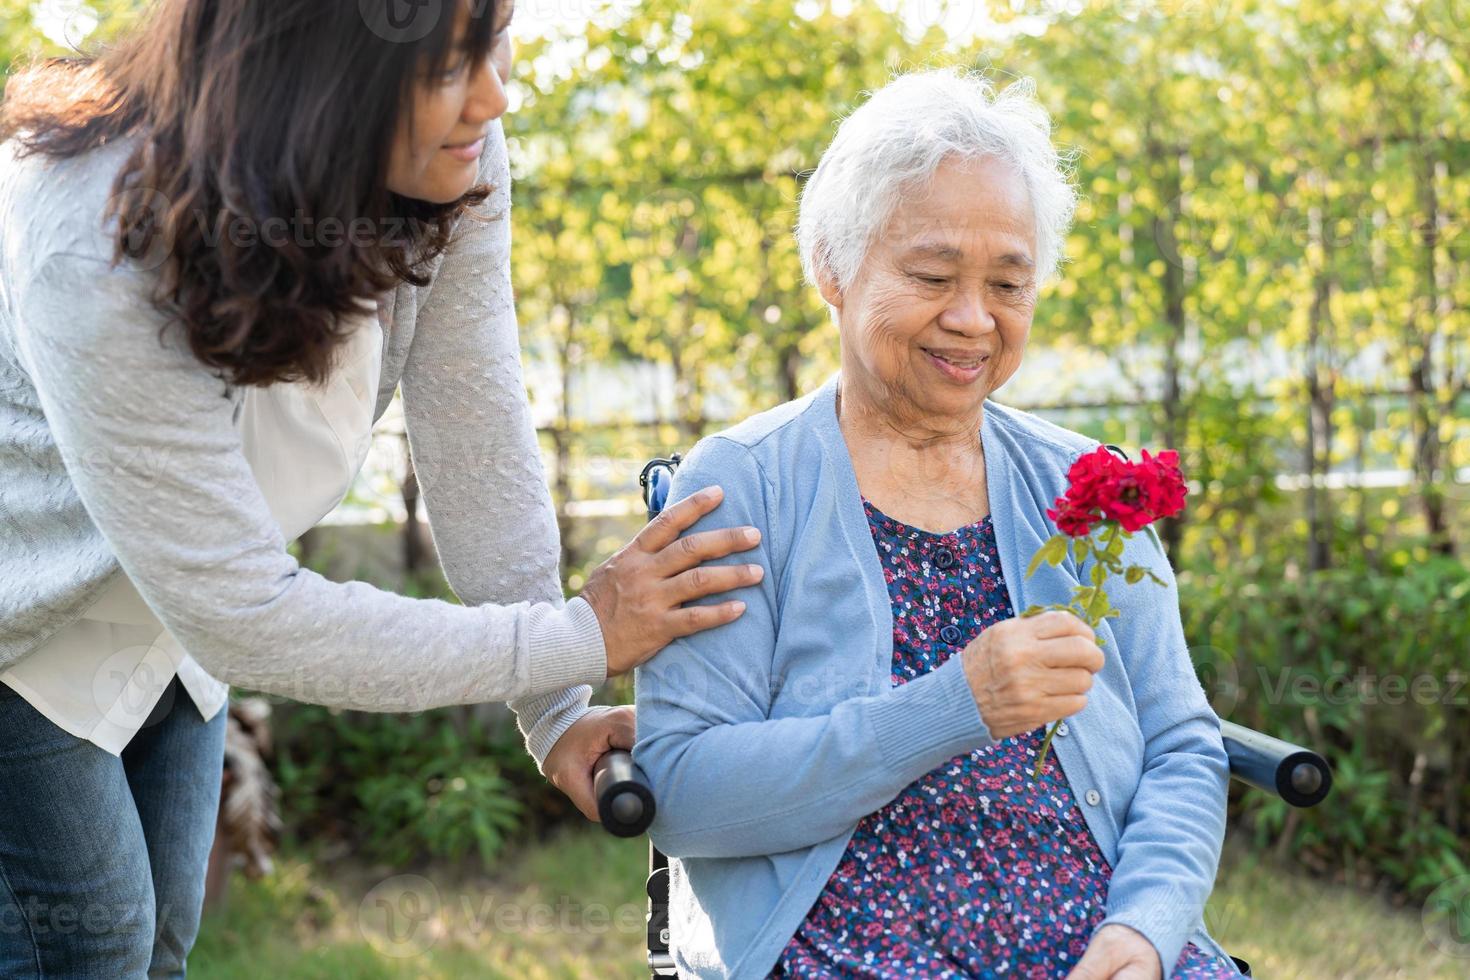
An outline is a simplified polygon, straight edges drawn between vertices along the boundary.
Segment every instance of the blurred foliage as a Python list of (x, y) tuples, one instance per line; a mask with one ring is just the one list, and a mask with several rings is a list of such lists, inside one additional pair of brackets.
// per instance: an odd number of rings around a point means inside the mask
[[(236, 877), (227, 907), (206, 910), (198, 943), (189, 959), (190, 974), (214, 980), (251, 980), (273, 976), (318, 980), (599, 980), (644, 974), (646, 842), (615, 838), (584, 827), (566, 827), (549, 839), (504, 854), (491, 873), (467, 863), (435, 862), (406, 875), (399, 868), (348, 862), (305, 861), (302, 855), (287, 854), (276, 874), (259, 882)], [(1401, 935), (1405, 926), (1394, 922), (1387, 931)]]
[(80, 49), (93, 49), (135, 26), (147, 7), (144, 0), (0, 0), (0, 73), (9, 74), (12, 65), (43, 57), (71, 54)]
[(281, 807), (297, 841), (345, 843), (366, 858), (404, 865), (428, 858), (458, 860), (473, 856), (489, 867), (518, 833), (527, 814), (562, 809), (560, 798), (538, 773), (512, 724), (488, 724), (473, 715), (452, 708), (415, 714), (377, 714), (334, 711), (316, 706), (302, 705), (279, 708), (274, 733), (277, 740), (275, 767), (281, 790)]
[(1385, 885), (1407, 897), (1421, 898), (1444, 881), (1470, 872), (1470, 856), (1464, 845), (1470, 821), (1466, 807), (1470, 727), (1470, 571), (1462, 562), (1436, 556), (1378, 571), (1366, 568), (1334, 569), (1268, 585), (1231, 570), (1210, 576), (1180, 576), (1181, 605), (1192, 652), (1217, 711), (1230, 720), (1316, 749), (1329, 759), (1335, 775), (1330, 797), (1320, 806), (1299, 812), (1261, 792), (1240, 792), (1237, 813), (1260, 847), (1270, 842), (1317, 870), (1340, 869), (1356, 884)]

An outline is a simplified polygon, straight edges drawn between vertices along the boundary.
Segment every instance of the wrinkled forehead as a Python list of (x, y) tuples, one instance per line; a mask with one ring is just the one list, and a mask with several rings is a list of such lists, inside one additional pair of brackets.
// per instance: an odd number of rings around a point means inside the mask
[(1030, 195), (1020, 171), (1004, 160), (989, 158), (946, 160), (927, 181), (900, 195), (878, 236), (890, 252), (909, 259), (949, 263), (981, 261), (1031, 272), (1036, 266), (1036, 226)]

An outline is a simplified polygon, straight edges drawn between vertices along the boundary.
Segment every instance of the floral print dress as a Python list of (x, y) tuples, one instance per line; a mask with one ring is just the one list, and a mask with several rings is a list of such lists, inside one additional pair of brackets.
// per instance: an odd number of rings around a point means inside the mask
[[(1082, 957), (1093, 931), (1103, 919), (1111, 869), (1088, 829), (1054, 751), (1049, 752), (1039, 780), (1029, 778), (1046, 725), (953, 759), (909, 785), (892, 801), (860, 822), (830, 879), (775, 965), (772, 978), (922, 978), (938, 980), (1000, 976), (1062, 979)], [(893, 520), (863, 501), (888, 588), (893, 612), (892, 684), (903, 684), (939, 666), (993, 624), (1012, 616), (990, 518), (940, 535)], [(1192, 979), (1238, 977), (1234, 966), (1189, 943), (1185, 946), (1172, 977)]]

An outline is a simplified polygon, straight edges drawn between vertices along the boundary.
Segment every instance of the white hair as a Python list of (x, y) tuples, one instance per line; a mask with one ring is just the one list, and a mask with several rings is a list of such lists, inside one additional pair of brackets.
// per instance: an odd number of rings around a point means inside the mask
[(1034, 80), (1022, 77), (997, 94), (984, 74), (960, 69), (936, 69), (901, 75), (876, 92), (844, 120), (805, 187), (800, 202), (797, 237), (804, 272), (813, 286), (828, 278), (843, 292), (851, 285), (874, 242), (905, 192), (928, 182), (946, 159), (996, 157), (1014, 166), (1028, 190), (1035, 223), (1037, 282), (1044, 285), (1058, 271), (1077, 200), (1068, 164), (1051, 142), (1049, 113), (1036, 99)]

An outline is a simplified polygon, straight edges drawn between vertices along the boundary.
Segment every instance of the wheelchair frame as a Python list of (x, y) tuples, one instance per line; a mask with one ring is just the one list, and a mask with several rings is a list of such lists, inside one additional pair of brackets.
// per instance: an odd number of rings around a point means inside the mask
[[(1229, 760), (1231, 777), (1299, 808), (1315, 806), (1328, 796), (1332, 782), (1331, 768), (1319, 753), (1222, 719), (1221, 732)], [(653, 821), (656, 807), (651, 785), (634, 763), (630, 752), (615, 749), (598, 760), (594, 773), (594, 788), (603, 828), (618, 837), (641, 837)], [(647, 918), (648, 967), (653, 978), (676, 976), (668, 922), (669, 884), (668, 858), (649, 842), (649, 874), (646, 887), (649, 902)], [(639, 478), (649, 519), (656, 517), (666, 504), (673, 474), (682, 457), (676, 454), (668, 458), (656, 458), (646, 464)], [(1252, 976), (1249, 964), (1238, 957), (1230, 957), (1244, 976)]]

